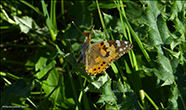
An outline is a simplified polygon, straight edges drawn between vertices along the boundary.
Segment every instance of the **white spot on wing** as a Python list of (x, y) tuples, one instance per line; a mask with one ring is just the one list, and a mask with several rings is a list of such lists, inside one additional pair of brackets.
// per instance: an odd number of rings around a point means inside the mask
[(128, 42), (127, 41), (124, 42), (127, 46)]
[(121, 45), (119, 40), (116, 40), (116, 43), (119, 48)]
[(106, 47), (109, 47), (109, 43), (107, 41), (103, 42), (105, 43)]
[(122, 49), (121, 47), (119, 50), (120, 52), (124, 50)]
[(125, 46), (123, 49), (126, 50)]

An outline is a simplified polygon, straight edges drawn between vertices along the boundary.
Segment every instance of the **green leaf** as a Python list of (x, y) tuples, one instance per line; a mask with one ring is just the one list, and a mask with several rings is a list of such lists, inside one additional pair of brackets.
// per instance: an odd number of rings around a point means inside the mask
[(140, 18), (142, 14), (143, 10), (135, 1), (128, 1), (130, 2), (126, 2), (127, 6), (126, 9), (127, 7), (126, 12), (126, 14), (129, 20), (132, 20)]
[(172, 42), (170, 45), (171, 50), (173, 50), (177, 45), (181, 44), (181, 42)]
[(164, 19), (163, 16), (159, 15), (161, 16), (158, 16), (157, 20), (157, 24), (160, 35), (163, 42), (166, 43), (166, 42), (171, 36), (169, 34), (170, 32), (167, 25), (165, 17)]
[(19, 26), (21, 30), (21, 32), (25, 33), (26, 35), (32, 28), (33, 30), (36, 26), (32, 18), (25, 16), (27, 17), (20, 18), (16, 16), (14, 16), (14, 19), (17, 25), (19, 25)]
[(159, 72), (158, 71), (156, 75), (159, 76), (162, 76), (158, 78), (162, 79), (164, 81), (165, 81), (163, 85), (162, 83), (162, 86), (169, 85), (173, 83), (174, 81), (174, 77), (172, 68), (170, 62), (170, 60), (163, 55), (162, 54), (158, 54), (157, 59), (158, 64), (159, 62), (159, 66), (158, 70)]
[(106, 103), (110, 105), (116, 104), (117, 102), (117, 100), (114, 94), (111, 89), (111, 80), (107, 81), (100, 89), (100, 90), (102, 93), (100, 98), (97, 103), (102, 103), (102, 104)]
[(61, 56), (64, 56), (66, 54), (62, 51), (61, 51), (59, 47), (57, 46), (59, 45), (55, 45), (58, 52)]
[(1, 105), (9, 105), (13, 102), (17, 101), (18, 100), (22, 97), (26, 98), (27, 97), (29, 96), (30, 92), (33, 87), (33, 85), (32, 84), (35, 78), (31, 78), (31, 79), (28, 85), (26, 84), (25, 80), (21, 79), (19, 79), (13, 84), (9, 86), (7, 86), (2, 94), (1, 101), (2, 102)]
[(166, 48), (163, 49), (167, 50), (170, 54), (170, 55), (175, 57), (178, 58), (179, 58), (179, 57), (181, 54), (180, 50), (179, 52), (175, 52)]
[(91, 82), (92, 86), (93, 84), (95, 88), (99, 89), (104, 85), (105, 85), (106, 82), (110, 79), (108, 75), (109, 74), (104, 74), (106, 75), (103, 75), (96, 80), (97, 81)]
[[(108, 3), (110, 2), (108, 1), (105, 3), (106, 2), (100, 3), (101, 1), (99, 3), (99, 7), (102, 8), (109, 9), (116, 8), (116, 5), (112, 2)], [(94, 3), (90, 5), (89, 5), (88, 9), (91, 11), (96, 9), (97, 7), (95, 3)]]

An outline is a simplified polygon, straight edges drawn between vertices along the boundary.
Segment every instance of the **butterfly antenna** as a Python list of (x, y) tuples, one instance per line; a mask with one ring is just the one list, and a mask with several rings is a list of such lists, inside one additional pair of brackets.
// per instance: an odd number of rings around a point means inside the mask
[[(81, 34), (83, 33), (76, 25), (74, 21), (72, 21), (72, 23), (78, 30)], [(83, 35), (85, 36), (84, 33)]]

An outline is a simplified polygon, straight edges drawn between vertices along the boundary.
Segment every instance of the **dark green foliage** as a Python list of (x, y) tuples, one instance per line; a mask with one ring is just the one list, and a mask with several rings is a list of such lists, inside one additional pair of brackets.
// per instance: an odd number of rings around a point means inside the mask
[[(114, 1), (110, 0), (106, 2), (102, 1), (42, 1), (0, 1), (1, 27), (1, 68), (0, 72), (1, 78), (0, 82), (1, 84), (1, 109), (12, 108), (35, 109), (98, 109), (186, 109), (186, 46), (186, 1), (180, 1)], [(95, 24), (95, 29), (92, 38), (92, 42), (97, 42), (105, 40), (126, 40), (130, 42), (134, 45), (133, 49), (111, 65), (105, 72), (92, 77), (86, 73), (82, 63), (77, 64), (77, 60), (80, 54), (82, 44), (85, 38), (71, 22), (74, 21), (79, 29), (85, 34), (89, 32), (91, 27)]]

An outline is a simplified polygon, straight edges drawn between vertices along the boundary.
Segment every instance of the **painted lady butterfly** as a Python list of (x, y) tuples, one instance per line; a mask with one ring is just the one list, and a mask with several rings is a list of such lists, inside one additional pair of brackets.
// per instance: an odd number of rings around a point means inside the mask
[(90, 33), (88, 39), (87, 37), (85, 38), (81, 53), (80, 57), (79, 58), (78, 63), (81, 62), (82, 62), (85, 64), (86, 68), (87, 69), (85, 69), (87, 73), (92, 75), (96, 75), (103, 72), (105, 70), (109, 67), (111, 63), (119, 58), (126, 53), (130, 51), (133, 47), (134, 46), (130, 43), (126, 41), (113, 40), (105, 41), (98, 42), (91, 44), (91, 37), (93, 32), (94, 26), (93, 26)]

